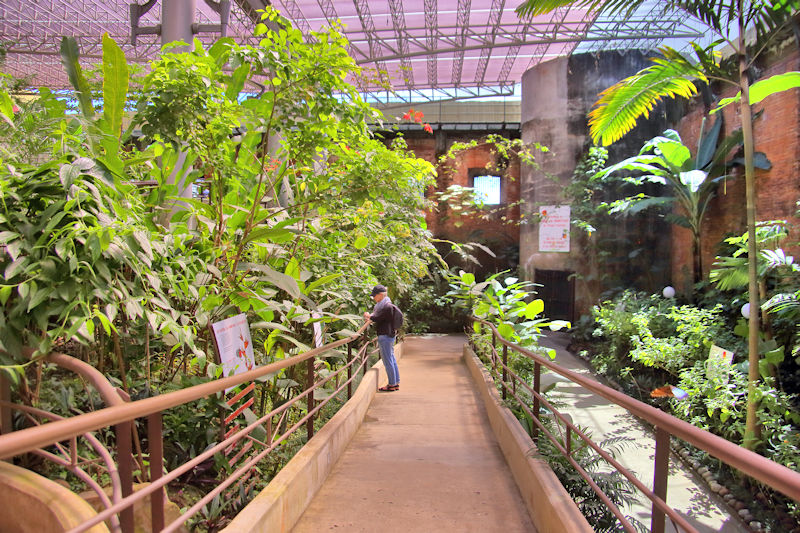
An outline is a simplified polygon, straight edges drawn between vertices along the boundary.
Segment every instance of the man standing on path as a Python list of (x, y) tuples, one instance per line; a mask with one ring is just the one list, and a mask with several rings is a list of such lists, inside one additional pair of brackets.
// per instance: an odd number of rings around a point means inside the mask
[(396, 332), (393, 325), (394, 321), (394, 307), (387, 293), (387, 288), (379, 284), (372, 289), (371, 296), (376, 303), (371, 314), (367, 312), (364, 313), (364, 318), (376, 323), (377, 336), (382, 361), (388, 377), (388, 385), (377, 389), (382, 392), (390, 392), (399, 390), (399, 372), (394, 353), (394, 347)]

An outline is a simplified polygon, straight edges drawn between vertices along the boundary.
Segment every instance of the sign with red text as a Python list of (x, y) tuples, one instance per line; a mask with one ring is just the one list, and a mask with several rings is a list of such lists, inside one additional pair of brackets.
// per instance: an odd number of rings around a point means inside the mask
[(539, 229), (539, 252), (570, 252), (570, 206), (540, 206), (539, 211), (540, 218)]

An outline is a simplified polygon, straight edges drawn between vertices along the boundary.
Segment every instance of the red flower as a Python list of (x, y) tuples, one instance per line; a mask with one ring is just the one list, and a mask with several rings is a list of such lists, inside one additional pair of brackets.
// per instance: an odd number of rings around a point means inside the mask
[(411, 108), (410, 110), (403, 115), (403, 120), (409, 120), (411, 119), (414, 112), (413, 108)]
[(419, 111), (414, 114), (414, 118), (415, 122), (421, 123), (424, 116), (423, 112)]
[(429, 123), (425, 123), (423, 127), (423, 130), (431, 134), (433, 133), (433, 131), (431, 126)]
[(15, 104), (13, 104), (12, 112), (14, 113), (18, 113), (20, 110), (20, 108)]

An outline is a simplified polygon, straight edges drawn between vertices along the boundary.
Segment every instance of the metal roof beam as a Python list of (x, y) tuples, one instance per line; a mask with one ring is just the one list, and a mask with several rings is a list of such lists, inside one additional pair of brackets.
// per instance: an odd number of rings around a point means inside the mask
[(401, 64), (403, 71), (402, 76), (408, 86), (414, 88), (414, 74), (411, 66), (407, 59), (407, 55), (409, 51), (407, 36), (405, 29), (405, 15), (403, 11), (402, 0), (388, 0), (390, 8), (394, 31), (397, 41), (399, 50), (405, 57), (401, 58)]
[[(437, 0), (424, 0), (425, 24), (425, 44), (427, 49), (434, 49), (436, 45), (436, 34), (439, 32), (437, 14)], [(434, 85), (438, 84), (438, 70), (437, 59), (435, 55), (431, 55), (427, 57), (426, 63), (428, 83)]]
[[(438, 48), (434, 50), (426, 50), (411, 52), (405, 57), (422, 57), (432, 54), (444, 54), (453, 53), (462, 54), (467, 51), (478, 50), (485, 48), (512, 48), (530, 45), (568, 43), (576, 43), (581, 41), (580, 36), (583, 32), (573, 31), (572, 33), (556, 38), (528, 39), (516, 39), (503, 43), (486, 43), (454, 47)], [(625, 34), (597, 35), (590, 34), (583, 41), (622, 41), (630, 39), (657, 40), (662, 40), (666, 38), (695, 38), (699, 36), (697, 32), (676, 33), (672, 32), (656, 34), (637, 31)], [(379, 61), (384, 62), (400, 60), (402, 56), (398, 54), (391, 54), (356, 62), (361, 64)]]
[(453, 48), (455, 53), (451, 75), (451, 83), (455, 84), (460, 81), (463, 68), (464, 52), (457, 50), (465, 45), (465, 35), (469, 21), (469, 12), (471, 4), (471, 0), (458, 0), (457, 23), (457, 42), (459, 46)]
[[(489, 22), (488, 26), (490, 27), (489, 39), (493, 44), (500, 24), (502, 12), (505, 4), (505, 0), (492, 0), (492, 4), (490, 9)], [(475, 82), (480, 84), (484, 81), (489, 59), (492, 48), (481, 49), (481, 55), (474, 79)]]

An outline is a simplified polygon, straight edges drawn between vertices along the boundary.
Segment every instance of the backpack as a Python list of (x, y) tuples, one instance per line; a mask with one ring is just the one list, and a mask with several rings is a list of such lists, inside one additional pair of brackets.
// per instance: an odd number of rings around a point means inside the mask
[(391, 304), (392, 310), (392, 329), (396, 331), (402, 328), (404, 319), (404, 314), (395, 304)]

